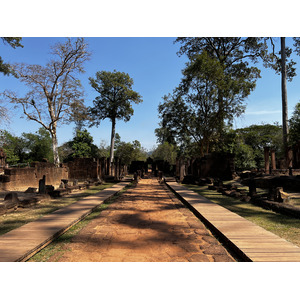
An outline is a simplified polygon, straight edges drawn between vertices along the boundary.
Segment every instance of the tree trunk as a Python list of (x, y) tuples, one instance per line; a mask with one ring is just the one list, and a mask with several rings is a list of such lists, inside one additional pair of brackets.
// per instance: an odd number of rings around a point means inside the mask
[(281, 78), (282, 98), (282, 117), (283, 137), (283, 143), (285, 152), (287, 152), (288, 140), (288, 115), (287, 96), (286, 75), (286, 63), (285, 42), (285, 37), (281, 37)]
[(115, 135), (115, 129), (116, 121), (114, 117), (111, 121), (112, 121), (112, 126), (111, 139), (110, 156), (110, 162), (109, 171), (109, 175), (113, 175), (112, 173), (112, 169), (114, 157), (114, 151)]
[(51, 130), (52, 142), (53, 149), (54, 161), (55, 166), (58, 167), (60, 163), (60, 161), (58, 151), (58, 146), (57, 139), (56, 126), (53, 126), (53, 129)]

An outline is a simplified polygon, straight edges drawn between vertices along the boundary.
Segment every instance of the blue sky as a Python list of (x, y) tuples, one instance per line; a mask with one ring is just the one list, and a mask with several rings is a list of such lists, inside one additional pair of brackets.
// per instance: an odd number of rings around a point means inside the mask
[[(86, 72), (80, 77), (85, 93), (86, 105), (92, 105), (92, 100), (98, 95), (89, 84), (88, 77), (94, 77), (96, 72), (104, 70), (109, 71), (117, 70), (128, 73), (134, 80), (133, 89), (141, 94), (143, 100), (142, 104), (134, 105), (134, 114), (129, 122), (117, 121), (116, 130), (120, 135), (122, 140), (130, 142), (136, 139), (140, 141), (145, 148), (150, 149), (155, 145), (156, 141), (154, 130), (158, 126), (157, 105), (165, 94), (171, 92), (180, 80), (181, 70), (185, 64), (186, 58), (179, 58), (176, 54), (179, 46), (173, 44), (174, 38), (122, 38), (85, 38), (93, 55), (90, 61), (86, 62), (85, 67)], [(25, 62), (31, 64), (45, 64), (49, 56), (49, 46), (59, 40), (65, 40), (62, 38), (23, 38), (22, 42), (24, 48), (13, 49), (7, 46), (0, 45), (1, 53), (4, 60), (10, 62)], [(19, 119), (23, 112), (15, 110), (9, 129), (17, 135), (25, 131), (38, 129), (39, 125), (25, 119)], [(99, 127), (88, 128), (94, 138), (94, 142), (99, 145), (101, 140), (110, 141), (111, 124), (109, 120), (104, 120)], [(24, 93), (21, 85), (16, 78), (0, 75), (0, 90), (8, 89), (17, 90), (20, 96)], [(64, 125), (58, 128), (58, 136), (59, 144), (72, 139), (74, 125), (68, 126)]]
[[(142, 104), (134, 105), (134, 114), (129, 122), (117, 121), (116, 130), (124, 141), (130, 142), (136, 139), (140, 141), (143, 147), (149, 150), (156, 145), (156, 138), (154, 131), (158, 126), (159, 121), (157, 108), (164, 95), (171, 93), (181, 80), (181, 72), (187, 61), (186, 56), (178, 57), (176, 53), (180, 45), (172, 43), (176, 38), (168, 37), (147, 37), (143, 38), (137, 37), (116, 37), (88, 38), (86, 40), (92, 53), (91, 61), (86, 62), (85, 67), (86, 72), (80, 77), (85, 93), (86, 105), (92, 105), (92, 100), (98, 95), (89, 84), (88, 78), (95, 76), (95, 72), (103, 70), (110, 71), (116, 70), (128, 73), (134, 80), (134, 89), (141, 94), (143, 100)], [(271, 123), (277, 122), (281, 125), (281, 79), (273, 70), (265, 69), (262, 65), (257, 65), (261, 70), (261, 77), (257, 82), (257, 87), (246, 100), (247, 106), (245, 114), (234, 121), (234, 127), (238, 128), (248, 126), (252, 124)], [(24, 48), (13, 49), (8, 46), (0, 45), (0, 52), (3, 59), (8, 62), (21, 62), (44, 65), (49, 58), (50, 46), (57, 41), (63, 41), (65, 38), (36, 37), (28, 38), (24, 37), (22, 41)], [(12, 109), (11, 122), (6, 129), (19, 136), (22, 132), (33, 132), (40, 128), (38, 124), (32, 121), (27, 121), (20, 110)], [(111, 124), (109, 120), (104, 120), (100, 126), (88, 129), (94, 138), (94, 143), (98, 146), (103, 139), (108, 145), (110, 140)], [(292, 82), (287, 82), (289, 115), (291, 114), (295, 105), (300, 100), (300, 77), (296, 76)], [(0, 75), (0, 90), (9, 89), (17, 91), (20, 96), (25, 93), (24, 86), (14, 77)], [(73, 138), (74, 125), (61, 125), (58, 130), (58, 139), (59, 145)], [(287, 37), (287, 44), (292, 44), (292, 40)], [(295, 55), (294, 59), (299, 63), (299, 57)]]

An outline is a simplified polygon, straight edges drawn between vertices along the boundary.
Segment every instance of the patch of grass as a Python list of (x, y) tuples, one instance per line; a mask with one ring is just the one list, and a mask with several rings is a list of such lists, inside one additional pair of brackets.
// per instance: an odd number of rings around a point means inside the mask
[(110, 187), (114, 185), (114, 183), (105, 183), (98, 186), (93, 186), (81, 193), (74, 194), (70, 194), (66, 196), (59, 198), (52, 199), (48, 201), (42, 202), (34, 206), (25, 208), (18, 208), (18, 210), (9, 213), (5, 215), (0, 215), (0, 235), (10, 231), (26, 224), (27, 223), (34, 221), (45, 215), (71, 204), (79, 200), (80, 199)]
[(293, 243), (298, 246), (300, 246), (300, 221), (299, 219), (287, 216), (268, 210), (262, 208), (249, 203), (242, 202), (238, 199), (230, 197), (225, 196), (218, 192), (213, 190), (208, 190), (206, 186), (201, 186), (186, 184), (183, 185), (196, 192), (210, 200), (215, 203), (218, 204), (235, 213), (277, 235)]
[(109, 204), (113, 203), (117, 198), (134, 185), (132, 183), (120, 191), (114, 196), (108, 199), (90, 214), (82, 220), (73, 226), (43, 249), (42, 249), (28, 260), (28, 262), (46, 262), (50, 260), (53, 261), (58, 261), (65, 252), (69, 250), (67, 246), (71, 241), (71, 239), (81, 231), (91, 221), (96, 217), (101, 214), (102, 211), (108, 208)]

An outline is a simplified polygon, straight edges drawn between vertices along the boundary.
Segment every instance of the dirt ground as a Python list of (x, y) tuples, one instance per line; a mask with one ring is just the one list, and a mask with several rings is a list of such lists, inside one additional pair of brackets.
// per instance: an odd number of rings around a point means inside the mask
[[(161, 185), (154, 179), (142, 179), (135, 187), (130, 189), (117, 198), (117, 200), (79, 232), (66, 247), (65, 251), (58, 261), (65, 262), (189, 262), (233, 262), (234, 260), (221, 244), (211, 234), (197, 217), (182, 204), (165, 186)], [(58, 260), (55, 256), (50, 260)]]

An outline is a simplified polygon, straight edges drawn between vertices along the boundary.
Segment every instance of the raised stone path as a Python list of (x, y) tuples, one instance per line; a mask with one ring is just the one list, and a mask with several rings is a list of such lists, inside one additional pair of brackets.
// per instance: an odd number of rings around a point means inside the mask
[(293, 244), (264, 229), (257, 225), (226, 209), (218, 205), (194, 192), (175, 182), (171, 181), (166, 184), (189, 205), (196, 215), (200, 217), (209, 228), (210, 228), (240, 256), (246, 261), (261, 262), (300, 262), (300, 248)]
[[(197, 261), (205, 262), (220, 261), (234, 261), (233, 258), (195, 215), (196, 215), (210, 228), (236, 253), (246, 261), (300, 261), (300, 248), (216, 204), (175, 182), (167, 182), (170, 188), (174, 190), (190, 207), (194, 214), (182, 204), (164, 185), (160, 185), (156, 179), (142, 179), (135, 188), (130, 189), (120, 196), (106, 210), (102, 212), (77, 234), (66, 247), (64, 255), (60, 257), (58, 261)], [(0, 261), (25, 261), (77, 222), (82, 219), (105, 200), (115, 194), (126, 186), (129, 182), (122, 182), (77, 202), (0, 236)]]
[(150, 178), (140, 180), (136, 187), (130, 188), (116, 199), (112, 204), (89, 223), (76, 235), (72, 238), (71, 242), (64, 246), (64, 253), (61, 257), (61, 251), (51, 257), (49, 261), (71, 262), (196, 262), (212, 262), (217, 261), (226, 262), (234, 260), (220, 243), (191, 211), (182, 204), (180, 200), (163, 185), (159, 184), (156, 178)]
[(126, 181), (123, 181), (111, 187), (101, 191), (93, 195), (84, 198), (66, 207), (62, 208), (35, 221), (24, 225), (0, 236), (0, 262), (4, 262), (25, 261), (52, 241), (72, 226), (89, 214), (93, 210), (100, 205), (107, 199), (113, 196), (125, 187), (130, 182)]

